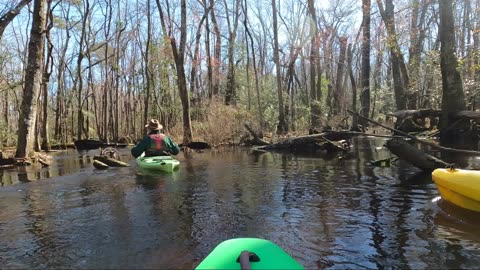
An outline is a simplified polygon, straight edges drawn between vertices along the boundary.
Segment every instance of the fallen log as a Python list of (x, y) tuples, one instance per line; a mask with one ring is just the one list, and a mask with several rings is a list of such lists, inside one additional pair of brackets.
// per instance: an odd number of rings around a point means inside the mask
[[(345, 149), (344, 144), (340, 142), (340, 144), (337, 143), (338, 141), (349, 141), (352, 137), (360, 135), (361, 133), (348, 131), (344, 132), (340, 131), (330, 131), (324, 133), (302, 136), (298, 137), (288, 138), (278, 143), (257, 147), (257, 149), (270, 150), (279, 150), (300, 151), (304, 151), (313, 152), (319, 150), (324, 150)], [(335, 140), (335, 143), (331, 142)]]
[(424, 171), (432, 171), (437, 168), (443, 168), (452, 166), (452, 165), (442, 160), (427, 154), (410, 144), (404, 140), (400, 139), (393, 139), (387, 141), (385, 145), (388, 150), (397, 156), (401, 159), (406, 161), (410, 163), (416, 167)]
[(93, 166), (98, 169), (106, 169), (110, 167), (106, 164), (98, 160), (94, 160), (93, 162)]
[(249, 131), (253, 138), (253, 141), (251, 143), (254, 145), (269, 145), (270, 143), (260, 138), (257, 133), (253, 131), (253, 130), (248, 124), (244, 124), (244, 125), (248, 131)]
[(446, 151), (452, 152), (459, 153), (474, 155), (480, 155), (480, 151), (468, 150), (445, 147), (439, 145), (429, 141), (418, 138), (409, 134), (393, 128), (391, 128), (371, 119), (370, 119), (350, 110), (346, 110), (351, 114), (355, 114), (359, 117), (367, 121), (377, 125), (401, 135), (409, 138), (415, 141), (423, 144), (428, 145), (436, 149)]
[(97, 160), (109, 166), (116, 167), (125, 167), (130, 166), (126, 163), (109, 157), (103, 156), (94, 156), (93, 161)]

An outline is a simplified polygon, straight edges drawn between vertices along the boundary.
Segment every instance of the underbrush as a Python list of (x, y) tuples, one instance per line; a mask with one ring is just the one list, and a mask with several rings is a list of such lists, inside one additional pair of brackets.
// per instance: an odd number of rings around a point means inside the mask
[[(240, 107), (234, 106), (226, 106), (220, 101), (213, 101), (202, 111), (201, 120), (192, 120), (193, 141), (204, 141), (212, 145), (227, 144), (238, 143), (247, 132), (243, 124), (250, 122), (256, 122), (253, 115)], [(177, 125), (170, 130), (172, 138), (174, 138), (176, 142), (181, 142), (183, 135), (183, 128), (180, 121)]]

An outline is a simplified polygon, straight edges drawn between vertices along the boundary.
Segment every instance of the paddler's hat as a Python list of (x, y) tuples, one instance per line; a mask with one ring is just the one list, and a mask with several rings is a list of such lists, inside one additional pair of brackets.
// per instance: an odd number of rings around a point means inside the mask
[(161, 130), (163, 127), (159, 122), (157, 119), (151, 119), (147, 125), (145, 125), (145, 127), (151, 130)]

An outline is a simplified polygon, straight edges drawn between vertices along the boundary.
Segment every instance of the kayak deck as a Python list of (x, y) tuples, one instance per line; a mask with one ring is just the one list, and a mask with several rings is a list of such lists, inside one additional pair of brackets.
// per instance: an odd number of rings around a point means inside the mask
[(257, 238), (238, 238), (227, 240), (221, 243), (198, 265), (196, 269), (241, 269), (240, 264), (237, 260), (242, 251), (248, 250), (258, 256), (259, 261), (251, 261), (250, 265), (252, 269), (305, 269), (277, 245), (270, 241)]
[(432, 178), (435, 183), (440, 194), (443, 199), (460, 207), (475, 211), (480, 212), (480, 171), (453, 169), (436, 169), (432, 174)]
[(153, 156), (151, 157), (138, 157), (136, 160), (137, 165), (141, 168), (153, 170), (158, 170), (162, 171), (171, 172), (178, 169), (180, 164), (180, 162), (170, 156)]

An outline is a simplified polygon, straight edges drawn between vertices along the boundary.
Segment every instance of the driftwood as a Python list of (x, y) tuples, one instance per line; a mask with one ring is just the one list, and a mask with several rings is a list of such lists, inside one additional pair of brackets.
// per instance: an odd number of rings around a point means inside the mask
[(289, 138), (288, 138), (278, 143), (272, 144), (267, 145), (259, 147), (256, 149), (271, 150), (278, 150), (301, 151), (306, 151), (313, 152), (319, 150), (337, 150), (344, 149), (348, 148), (348, 143), (345, 142), (349, 140), (353, 137), (359, 135), (358, 132), (353, 132), (345, 131), (347, 132), (336, 131), (323, 132), (325, 133)]
[(93, 162), (93, 166), (98, 169), (106, 169), (110, 166), (98, 160), (94, 160)]
[(106, 156), (94, 156), (94, 161), (97, 160), (109, 166), (116, 167), (125, 167), (130, 166), (126, 163)]
[(253, 138), (253, 139), (251, 143), (254, 145), (258, 145), (262, 146), (263, 145), (269, 145), (270, 143), (260, 138), (256, 132), (254, 132), (254, 131), (248, 124), (244, 124), (244, 125), (248, 131), (249, 131)]
[(44, 167), (49, 166), (51, 165), (52, 157), (46, 154), (41, 153), (37, 152), (33, 158), (33, 159), (37, 161)]
[(443, 168), (451, 166), (451, 164), (432, 156), (425, 153), (414, 146), (401, 139), (393, 139), (387, 141), (385, 145), (390, 151), (401, 159), (406, 161), (410, 163), (416, 167), (424, 171), (432, 171), (437, 168)]
[(351, 114), (355, 114), (359, 117), (367, 121), (377, 125), (401, 135), (409, 138), (417, 142), (427, 145), (431, 146), (431, 147), (439, 150), (452, 152), (459, 153), (474, 155), (480, 155), (480, 151), (468, 150), (451, 148), (447, 147), (444, 147), (432, 142), (418, 138), (409, 134), (393, 128), (391, 128), (380, 123), (376, 121), (370, 119), (366, 117), (362, 116), (357, 113), (350, 110), (346, 110)]

